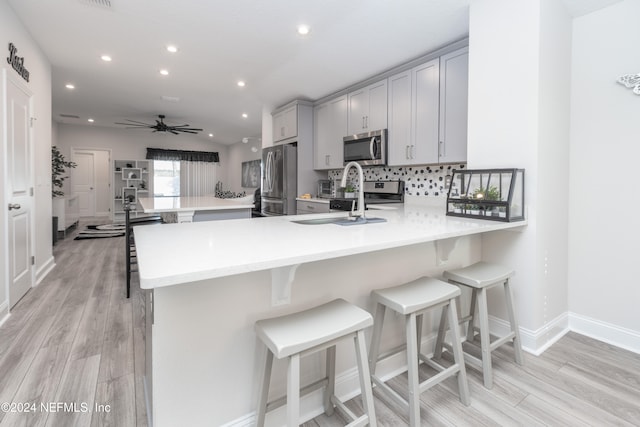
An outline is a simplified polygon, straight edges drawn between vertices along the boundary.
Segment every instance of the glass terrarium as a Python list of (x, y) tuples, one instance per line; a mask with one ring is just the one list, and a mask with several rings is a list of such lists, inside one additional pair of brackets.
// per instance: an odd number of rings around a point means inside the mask
[(454, 170), (447, 198), (446, 215), (510, 222), (524, 220), (524, 169), (481, 169), (477, 170)]

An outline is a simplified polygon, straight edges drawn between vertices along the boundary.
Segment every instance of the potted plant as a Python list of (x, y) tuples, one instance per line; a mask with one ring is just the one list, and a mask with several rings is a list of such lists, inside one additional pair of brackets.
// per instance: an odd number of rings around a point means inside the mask
[(64, 196), (64, 192), (62, 191), (64, 180), (69, 176), (65, 176), (66, 168), (75, 168), (78, 164), (66, 160), (65, 158), (56, 146), (52, 146), (52, 197)]
[[(501, 200), (500, 196), (500, 192), (496, 186), (490, 186), (482, 189), (482, 187), (475, 189), (472, 194), (472, 198), (478, 201), (497, 201)], [(483, 212), (484, 216), (492, 216), (495, 212), (497, 215), (497, 207), (490, 205), (480, 205), (479, 207)], [(479, 209), (478, 212), (472, 214), (480, 214)]]
[(349, 184), (345, 187), (344, 192), (344, 197), (347, 198), (355, 198), (355, 188), (353, 185)]

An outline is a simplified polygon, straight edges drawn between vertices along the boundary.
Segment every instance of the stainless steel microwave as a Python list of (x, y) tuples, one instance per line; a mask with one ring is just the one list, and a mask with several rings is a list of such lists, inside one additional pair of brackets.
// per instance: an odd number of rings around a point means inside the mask
[(386, 165), (387, 157), (387, 130), (383, 129), (377, 131), (347, 136), (343, 138), (344, 149), (344, 164), (354, 161), (366, 166), (381, 165)]

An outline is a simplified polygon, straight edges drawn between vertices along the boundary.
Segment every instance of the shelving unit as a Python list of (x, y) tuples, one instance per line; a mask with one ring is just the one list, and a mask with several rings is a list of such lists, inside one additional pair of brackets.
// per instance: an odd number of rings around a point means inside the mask
[(142, 211), (136, 210), (138, 197), (148, 197), (152, 194), (152, 162), (148, 160), (114, 160), (112, 168), (113, 174), (113, 193), (112, 220), (115, 222), (124, 222), (125, 216), (123, 205), (123, 200), (128, 200), (132, 203), (131, 218), (146, 216)]

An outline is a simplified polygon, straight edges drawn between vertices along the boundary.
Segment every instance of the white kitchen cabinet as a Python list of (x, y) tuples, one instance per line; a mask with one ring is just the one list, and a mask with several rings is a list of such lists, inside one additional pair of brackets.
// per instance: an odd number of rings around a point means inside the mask
[(352, 92), (348, 94), (348, 134), (355, 134), (373, 131), (387, 128), (387, 79), (378, 82)]
[(348, 125), (347, 96), (344, 95), (323, 103), (314, 107), (314, 169), (319, 170), (335, 169), (343, 167), (343, 137), (348, 134)]
[(439, 138), (440, 143), (439, 154), (439, 163), (465, 162), (467, 158), (467, 133), (468, 111), (468, 46), (445, 55), (440, 58), (440, 105)]
[(438, 123), (439, 87), (439, 60), (437, 58), (431, 61), (390, 77), (388, 81), (389, 86), (388, 165), (406, 165), (438, 163)]
[(143, 212), (138, 210), (139, 205), (137, 203), (139, 197), (151, 197), (153, 193), (150, 190), (154, 175), (150, 173), (151, 167), (151, 160), (114, 160), (113, 165), (113, 193), (112, 218), (114, 222), (124, 221), (124, 200), (129, 200), (131, 204), (131, 217), (145, 216)]
[(273, 143), (297, 137), (298, 132), (298, 105), (295, 104), (273, 114)]
[(297, 215), (303, 214), (324, 213), (330, 213), (329, 200), (316, 200), (310, 199), (308, 200), (297, 200)]
[(467, 130), (468, 48), (464, 48), (442, 56), (390, 77), (388, 81), (389, 89), (388, 164), (394, 166), (462, 162), (466, 161)]

